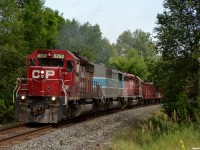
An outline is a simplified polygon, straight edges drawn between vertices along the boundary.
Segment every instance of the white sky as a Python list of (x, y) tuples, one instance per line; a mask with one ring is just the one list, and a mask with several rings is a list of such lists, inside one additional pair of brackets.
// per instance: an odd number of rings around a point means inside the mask
[(63, 17), (70, 20), (74, 18), (82, 24), (88, 22), (93, 25), (98, 24), (100, 27), (103, 36), (110, 40), (110, 42), (116, 42), (116, 40), (120, 34), (127, 30), (134, 31), (137, 29), (140, 29), (146, 32), (153, 33), (153, 28), (157, 26), (155, 25), (157, 13), (163, 13), (163, 0), (46, 0), (45, 6), (52, 8), (53, 10), (57, 10), (61, 13), (63, 13)]

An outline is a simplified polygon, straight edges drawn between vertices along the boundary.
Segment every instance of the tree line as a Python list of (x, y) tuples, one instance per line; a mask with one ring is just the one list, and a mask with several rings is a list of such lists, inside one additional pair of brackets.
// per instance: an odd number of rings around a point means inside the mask
[(91, 61), (98, 63), (103, 63), (114, 68), (140, 76), (145, 81), (153, 81), (157, 86), (162, 88), (165, 94), (164, 107), (169, 116), (173, 110), (177, 110), (182, 118), (184, 118), (182, 114), (192, 117), (198, 114), (199, 104), (200, 83), (199, 78), (200, 74), (199, 67), (199, 39), (200, 35), (199, 30), (199, 0), (163, 0), (164, 13), (157, 15), (157, 26), (155, 29), (156, 36), (154, 37), (149, 33), (138, 29), (134, 31), (128, 30), (124, 31), (117, 39), (116, 43), (111, 43), (106, 37), (102, 37), (102, 33), (98, 24), (93, 25), (88, 22), (81, 24), (75, 19), (70, 20), (64, 18), (60, 12), (44, 6), (45, 0), (1, 0), (0, 3), (0, 90), (0, 119), (0, 124), (13, 119), (13, 115), (12, 92), (15, 86), (16, 80), (21, 70), (25, 73), (25, 64), (26, 56), (37, 49), (64, 49), (76, 52), (80, 55), (85, 56)]

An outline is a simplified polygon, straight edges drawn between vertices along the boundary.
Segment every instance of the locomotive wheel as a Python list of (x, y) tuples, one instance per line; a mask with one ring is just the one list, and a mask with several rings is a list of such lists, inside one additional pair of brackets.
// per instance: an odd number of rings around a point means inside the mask
[(140, 105), (144, 105), (144, 100), (142, 99), (140, 99), (139, 102)]
[(153, 99), (152, 102), (153, 105), (155, 103), (155, 99)]

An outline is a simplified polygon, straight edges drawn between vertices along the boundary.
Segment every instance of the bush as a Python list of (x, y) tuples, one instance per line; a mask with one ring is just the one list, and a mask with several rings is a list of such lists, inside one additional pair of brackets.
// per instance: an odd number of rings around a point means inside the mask
[(15, 121), (14, 120), (14, 108), (13, 104), (6, 103), (7, 101), (0, 99), (0, 124), (5, 124), (11, 122)]

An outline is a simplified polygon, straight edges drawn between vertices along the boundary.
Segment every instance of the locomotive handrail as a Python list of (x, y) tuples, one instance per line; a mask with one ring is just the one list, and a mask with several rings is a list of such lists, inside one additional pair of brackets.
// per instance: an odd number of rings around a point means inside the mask
[[(15, 91), (17, 90), (17, 92), (19, 90), (18, 85), (18, 79), (16, 82), (16, 85), (13, 91), (13, 103), (15, 103)], [(16, 89), (18, 88), (18, 90)]]
[[(23, 80), (24, 79), (26, 78), (17, 78), (17, 81), (15, 89), (13, 91), (13, 103), (15, 103), (15, 99), (14, 94), (15, 96), (15, 90), (16, 92), (16, 98), (18, 93), (18, 92), (20, 88), (20, 85), (18, 85), (19, 81)], [(18, 86), (18, 90), (17, 88)]]
[(101, 98), (103, 102), (104, 100), (105, 97), (106, 99), (106, 95), (104, 91), (103, 92), (103, 88), (101, 88), (102, 96)]
[(62, 79), (62, 89), (65, 95), (65, 105), (69, 104), (68, 103), (68, 96), (66, 90), (64, 86), (65, 84), (64, 85), (65, 81), (71, 81), (69, 80), (64, 80), (64, 83)]

